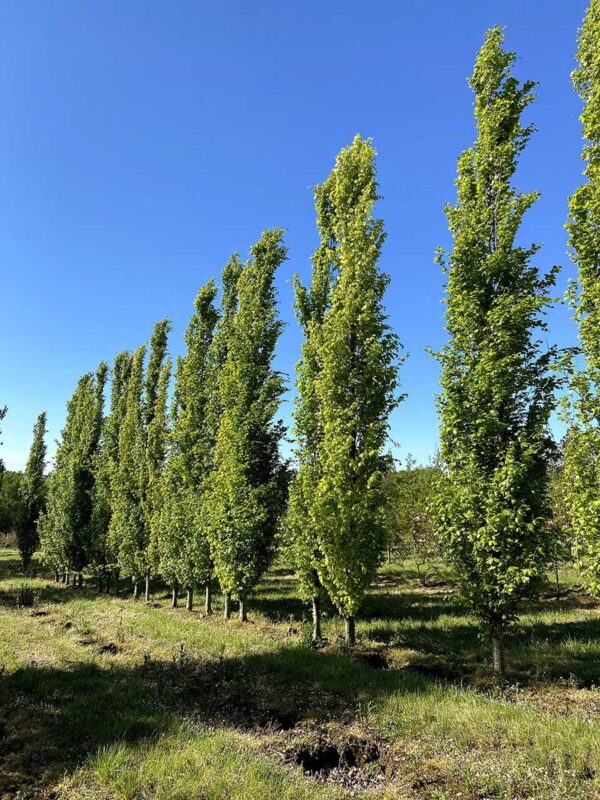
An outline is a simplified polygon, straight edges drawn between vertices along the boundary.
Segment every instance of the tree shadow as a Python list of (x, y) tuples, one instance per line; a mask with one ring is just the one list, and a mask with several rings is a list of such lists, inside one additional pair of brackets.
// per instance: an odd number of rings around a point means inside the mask
[(138, 743), (179, 727), (183, 719), (193, 719), (195, 723), (254, 731), (288, 729), (307, 716), (314, 720), (352, 716), (356, 703), (388, 691), (426, 691), (429, 682), (408, 672), (377, 672), (343, 655), (316, 653), (301, 645), (290, 645), (266, 654), (208, 661), (191, 660), (182, 651), (169, 661), (146, 658), (141, 664), (125, 665), (118, 656), (105, 656), (98, 662), (79, 664), (69, 669), (31, 665), (0, 676), (0, 704), (3, 709), (0, 730), (0, 795), (10, 797), (50, 787), (67, 772), (72, 772), (100, 749), (119, 742)]

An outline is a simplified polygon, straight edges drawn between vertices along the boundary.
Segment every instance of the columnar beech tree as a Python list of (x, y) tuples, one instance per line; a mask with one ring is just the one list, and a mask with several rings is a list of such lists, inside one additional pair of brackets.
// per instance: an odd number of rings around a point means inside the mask
[(145, 514), (149, 527), (148, 563), (146, 581), (146, 599), (149, 599), (149, 573), (158, 573), (160, 566), (160, 526), (159, 522), (161, 509), (164, 503), (163, 480), (167, 459), (170, 431), (167, 411), (169, 383), (171, 375), (171, 360), (167, 357), (161, 367), (156, 391), (154, 395), (154, 407), (152, 417), (147, 430), (146, 457), (148, 480), (145, 502)]
[(251, 258), (245, 265), (237, 282), (238, 306), (227, 341), (227, 354), (219, 378), (220, 419), (215, 449), (209, 509), (211, 523), (209, 537), (216, 573), (224, 594), (238, 596), (240, 603), (240, 619), (246, 619), (246, 599), (272, 558), (276, 531), (282, 507), (285, 472), (280, 459), (278, 446), (283, 433), (283, 425), (273, 420), (284, 388), (282, 376), (273, 370), (272, 363), (275, 347), (282, 325), (277, 316), (274, 278), (276, 270), (286, 258), (282, 230), (267, 230), (251, 251)]
[(79, 380), (76, 390), (67, 407), (67, 420), (57, 452), (54, 471), (48, 484), (47, 511), (40, 520), (42, 551), (47, 562), (56, 570), (62, 571), (67, 581), (69, 569), (78, 574), (81, 583), (81, 574), (88, 565), (93, 549), (94, 527), (93, 520), (96, 468), (103, 418), (103, 393), (107, 375), (107, 365), (101, 362), (96, 374), (88, 373)]
[(346, 641), (350, 646), (355, 642), (354, 618), (379, 562), (385, 541), (383, 476), (388, 463), (383, 451), (388, 432), (388, 415), (398, 401), (395, 395), (399, 344), (389, 326), (383, 306), (383, 296), (389, 280), (377, 265), (385, 235), (382, 221), (374, 217), (374, 207), (378, 197), (375, 167), (375, 151), (370, 141), (356, 136), (352, 144), (338, 155), (329, 190), (331, 225), (339, 276), (331, 292), (331, 306), (324, 315), (319, 337), (316, 395), (322, 433), (318, 438), (319, 479), (317, 485), (313, 520), (317, 526), (319, 555), (315, 562), (321, 583), (346, 621)]
[(38, 528), (38, 519), (44, 508), (45, 498), (44, 471), (46, 464), (46, 447), (44, 439), (46, 431), (46, 415), (43, 411), (38, 417), (33, 430), (33, 440), (23, 478), (19, 488), (19, 510), (16, 529), (17, 541), (24, 571), (28, 570), (31, 558), (37, 547), (39, 539)]
[(438, 526), (445, 537), (465, 594), (477, 615), (490, 627), (493, 645), (493, 669), (500, 674), (504, 668), (502, 638), (505, 626), (516, 618), (518, 602), (531, 593), (548, 564), (547, 505), (548, 461), (553, 447), (548, 424), (558, 380), (551, 371), (558, 357), (555, 349), (544, 350), (538, 336), (545, 329), (544, 314), (552, 300), (549, 293), (555, 282), (556, 268), (544, 275), (530, 263), (539, 246), (524, 248), (514, 244), (522, 218), (538, 197), (538, 193), (519, 194), (511, 184), (519, 155), (528, 142), (534, 126), (523, 127), (521, 115), (534, 98), (534, 83), (519, 84), (510, 72), (516, 56), (503, 49), (503, 34), (498, 27), (487, 32), (469, 83), (475, 95), (476, 143), (458, 158), (457, 203), (446, 210), (455, 245), (447, 261), (439, 254), (447, 275), (446, 326), (451, 338), (438, 355), (442, 368), (439, 408), (441, 419), (441, 450), (445, 471), (437, 508)]
[(296, 315), (304, 335), (301, 358), (296, 368), (298, 396), (295, 400), (294, 429), (298, 470), (291, 483), (286, 524), (291, 554), (298, 578), (301, 594), (312, 603), (313, 626), (311, 635), (315, 641), (321, 638), (321, 602), (324, 594), (319, 575), (318, 563), (323, 560), (318, 541), (316, 514), (316, 488), (322, 475), (320, 446), (323, 436), (323, 428), (316, 383), (320, 373), (320, 349), (322, 345), (322, 327), (325, 314), (331, 306), (331, 288), (337, 277), (337, 250), (332, 226), (333, 220), (331, 195), (335, 186), (336, 176), (334, 171), (325, 182), (316, 188), (315, 197), (320, 244), (312, 258), (312, 278), (310, 287), (305, 287), (295, 277)]
[(572, 383), (574, 419), (567, 438), (565, 469), (567, 474), (568, 502), (578, 558), (588, 585), (595, 594), (600, 594), (600, 43), (600, 0), (591, 0), (580, 34), (578, 53), (579, 67), (573, 73), (574, 84), (584, 103), (582, 120), (585, 143), (583, 154), (586, 182), (576, 190), (570, 201), (569, 242), (573, 259), (578, 268), (578, 284), (572, 295), (584, 362), (583, 368), (575, 374)]
[(146, 573), (149, 539), (145, 515), (144, 502), (147, 485), (147, 466), (145, 449), (143, 394), (143, 382), (145, 346), (141, 346), (134, 353), (128, 385), (125, 412), (119, 435), (119, 461), (111, 486), (112, 512), (110, 538), (118, 547), (118, 563), (121, 574), (125, 577), (131, 577), (134, 585), (134, 595), (138, 596), (140, 580)]
[(208, 411), (212, 396), (216, 389), (216, 376), (211, 367), (210, 358), (218, 312), (214, 304), (217, 291), (215, 283), (211, 281), (199, 290), (194, 305), (195, 309), (185, 334), (186, 354), (178, 360), (173, 409), (173, 428), (170, 459), (165, 474), (161, 523), (163, 572), (172, 585), (176, 604), (178, 583), (186, 588), (188, 609), (192, 608), (194, 587), (199, 584), (205, 586), (206, 612), (211, 612), (210, 584), (213, 568), (207, 536), (206, 497), (216, 433)]
[(119, 461), (119, 435), (126, 408), (127, 388), (131, 368), (132, 356), (127, 350), (116, 355), (111, 374), (111, 393), (109, 413), (103, 425), (100, 450), (96, 464), (96, 488), (94, 500), (94, 549), (93, 560), (94, 568), (100, 580), (105, 582), (105, 587), (108, 591), (111, 571), (117, 566), (118, 550), (118, 543), (111, 541), (109, 534), (112, 509), (111, 483), (117, 472)]
[[(150, 341), (150, 352), (144, 381), (142, 431), (147, 467), (145, 474), (147, 482), (143, 489), (143, 509), (147, 547), (144, 555), (145, 599), (149, 600), (149, 583), (152, 570), (157, 567), (158, 549), (152, 546), (151, 528), (155, 510), (150, 494), (157, 489), (154, 477), (161, 474), (164, 463), (164, 455), (166, 443), (157, 441), (158, 435), (165, 436), (167, 432), (166, 419), (154, 431), (154, 441), (152, 449), (149, 448), (149, 436), (156, 414), (162, 417), (166, 414), (166, 399), (170, 374), (170, 364), (165, 386), (162, 386), (164, 397), (157, 403), (164, 375), (163, 368), (165, 362), (169, 332), (171, 325), (169, 320), (164, 320), (155, 324)], [(153, 480), (153, 487), (149, 486)]]

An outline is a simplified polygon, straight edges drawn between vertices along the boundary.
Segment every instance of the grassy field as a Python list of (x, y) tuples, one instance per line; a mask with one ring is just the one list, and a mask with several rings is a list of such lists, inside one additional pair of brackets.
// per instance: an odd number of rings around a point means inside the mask
[(422, 588), (408, 566), (384, 567), (357, 623), (358, 647), (351, 656), (343, 650), (341, 622), (331, 615), (325, 620), (326, 645), (318, 651), (310, 647), (307, 610), (297, 597), (294, 579), (284, 568), (270, 572), (252, 602), (249, 624), (221, 620), (217, 601), (214, 616), (170, 608), (166, 590), (157, 585), (151, 602), (97, 594), (92, 588), (61, 587), (46, 579), (38, 564), (28, 580), (20, 576), (16, 551), (0, 549), (0, 798), (97, 798), (181, 800), (262, 800), (363, 797), (481, 800), (485, 798), (530, 798), (570, 800), (600, 798), (600, 670), (600, 606), (577, 590), (575, 573), (563, 574), (563, 600), (548, 597), (527, 611), (507, 642), (508, 680), (501, 686), (493, 681), (488, 670), (488, 646), (443, 575), (434, 587)]

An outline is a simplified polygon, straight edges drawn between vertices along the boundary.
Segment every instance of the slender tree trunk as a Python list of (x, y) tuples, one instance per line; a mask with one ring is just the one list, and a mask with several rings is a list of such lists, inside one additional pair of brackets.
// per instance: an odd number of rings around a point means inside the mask
[(247, 613), (246, 596), (242, 593), (239, 598), (239, 620), (243, 622), (247, 622)]
[(354, 616), (345, 617), (345, 641), (346, 645), (350, 647), (355, 645), (356, 638), (355, 637), (355, 621)]
[(558, 602), (561, 598), (560, 585), (559, 572), (559, 568), (558, 559), (554, 563), (555, 580), (556, 586), (556, 599)]
[(231, 595), (228, 591), (224, 596), (224, 619), (229, 620), (231, 615)]
[(55, 582), (58, 583), (59, 581), (59, 574), (58, 570), (55, 570)]
[(83, 587), (83, 574), (80, 572), (78, 575), (78, 587), (81, 588)]
[(65, 580), (64, 582), (66, 586), (70, 585), (70, 577), (68, 569), (65, 573)]
[(492, 623), (492, 665), (494, 674), (498, 676), (503, 676), (505, 669), (504, 644), (503, 639), (503, 624), (502, 620), (497, 620)]
[(319, 596), (314, 596), (312, 600), (312, 641), (319, 641), (322, 639), (321, 622), (321, 601)]
[(188, 611), (192, 611), (193, 607), (193, 590), (191, 587), (187, 589), (186, 598), (186, 610)]
[(139, 596), (139, 588), (138, 583), (139, 582), (135, 581), (133, 587), (133, 596), (136, 600)]
[(145, 575), (145, 589), (144, 598), (146, 602), (148, 602), (150, 598), (150, 571), (151, 570), (147, 569)]
[(212, 593), (211, 588), (210, 581), (207, 581), (205, 585), (205, 613), (208, 615), (212, 614)]
[(177, 579), (175, 580), (172, 587), (172, 593), (171, 608), (177, 608), (178, 604), (178, 592), (179, 588)]
[(391, 547), (388, 547), (387, 560), (388, 564), (391, 564), (392, 556), (392, 552)]

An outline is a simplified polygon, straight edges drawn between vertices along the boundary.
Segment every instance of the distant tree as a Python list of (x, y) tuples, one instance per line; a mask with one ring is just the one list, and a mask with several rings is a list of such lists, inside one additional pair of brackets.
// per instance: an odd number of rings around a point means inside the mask
[(199, 290), (185, 336), (187, 351), (178, 361), (176, 373), (170, 458), (163, 479), (163, 503), (159, 513), (159, 523), (162, 541), (161, 556), (162, 571), (173, 586), (173, 599), (177, 603), (177, 587), (182, 584), (187, 590), (187, 604), (190, 611), (193, 603), (193, 590), (196, 585), (204, 585), (207, 613), (211, 612), (211, 583), (213, 567), (207, 535), (208, 523), (206, 501), (216, 435), (216, 417), (209, 413), (210, 404), (217, 389), (217, 373), (211, 362), (211, 353), (214, 343), (215, 327), (219, 316), (214, 303), (217, 291), (214, 281), (210, 281)]
[[(3, 420), (6, 415), (8, 409), (5, 405), (4, 407), (0, 407), (0, 422)], [(4, 463), (2, 459), (0, 457), (0, 479), (1, 481), (1, 476), (5, 469)], [(0, 445), (2, 445), (2, 441), (0, 439)], [(0, 431), (0, 436), (1, 434), (1, 429)]]
[(375, 169), (375, 152), (371, 142), (358, 137), (337, 156), (331, 195), (331, 227), (340, 277), (332, 288), (331, 306), (325, 313), (319, 337), (319, 372), (316, 385), (322, 435), (318, 444), (321, 475), (317, 485), (314, 518), (318, 525), (319, 556), (316, 565), (321, 583), (346, 621), (346, 641), (351, 646), (355, 640), (354, 618), (381, 557), (385, 542), (383, 477), (388, 468), (388, 459), (382, 452), (388, 433), (388, 415), (398, 401), (395, 395), (399, 348), (398, 339), (389, 327), (383, 305), (383, 295), (390, 279), (378, 269), (378, 260), (385, 235), (382, 221), (374, 218), (373, 211), (378, 196)]
[(544, 276), (530, 262), (539, 246), (516, 247), (515, 240), (522, 218), (538, 197), (538, 193), (519, 194), (510, 183), (519, 157), (534, 128), (522, 126), (521, 115), (534, 98), (534, 82), (519, 84), (510, 71), (517, 56), (504, 50), (501, 28), (488, 30), (469, 82), (475, 96), (476, 143), (458, 158), (458, 202), (446, 210), (455, 245), (445, 267), (447, 276), (446, 327), (451, 339), (438, 355), (442, 368), (439, 408), (441, 419), (441, 452), (445, 473), (437, 505), (437, 518), (466, 596), (475, 612), (491, 628), (494, 672), (504, 672), (503, 633), (517, 615), (518, 602), (533, 593), (550, 557), (547, 524), (550, 511), (547, 499), (548, 463), (554, 449), (548, 425), (559, 380), (553, 369), (559, 356), (555, 348), (544, 351), (536, 333), (547, 330), (544, 315), (550, 303), (557, 267)]
[(579, 66), (573, 73), (574, 86), (584, 103), (582, 118), (584, 143), (585, 181), (571, 197), (568, 227), (571, 255), (578, 268), (578, 281), (572, 290), (571, 299), (579, 329), (580, 344), (584, 360), (583, 368), (574, 373), (571, 385), (572, 401), (572, 423), (567, 440), (565, 469), (568, 477), (568, 504), (575, 537), (575, 551), (588, 587), (596, 595), (600, 595), (600, 43), (600, 0), (591, 0), (579, 36), (578, 60)]
[(556, 456), (549, 465), (548, 484), (548, 500), (550, 511), (550, 516), (548, 522), (548, 530), (551, 565), (554, 576), (556, 591), (556, 598), (560, 600), (560, 568), (562, 564), (572, 561), (575, 541), (571, 517), (569, 510), (569, 497), (571, 489), (569, 485), (569, 476), (564, 464), (564, 442), (562, 447), (558, 449)]
[(321, 604), (325, 593), (319, 577), (318, 563), (323, 557), (319, 547), (316, 516), (316, 488), (322, 475), (322, 464), (320, 446), (323, 436), (322, 416), (320, 411), (317, 383), (321, 368), (320, 359), (323, 320), (331, 304), (331, 291), (339, 270), (333, 227), (333, 195), (336, 183), (335, 171), (314, 192), (320, 243), (312, 259), (312, 277), (310, 287), (306, 288), (295, 277), (296, 315), (304, 336), (301, 358), (296, 367), (298, 395), (295, 400), (294, 417), (295, 452), (298, 468), (290, 486), (286, 528), (292, 558), (303, 597), (312, 603), (312, 640), (321, 640)]
[[(278, 448), (284, 431), (282, 423), (273, 421), (284, 389), (282, 376), (273, 369), (272, 360), (282, 324), (277, 315), (274, 279), (276, 270), (286, 258), (286, 250), (282, 242), (283, 232), (276, 229), (265, 232), (251, 250), (251, 257), (244, 267), (237, 282), (238, 306), (227, 341), (227, 354), (219, 376), (220, 415), (208, 507), (210, 518), (209, 541), (218, 579), (227, 601), (230, 594), (236, 595), (240, 603), (240, 619), (246, 620), (246, 598), (272, 559), (278, 522), (282, 510), (285, 475)], [(230, 611), (226, 601), (226, 615)]]
[(414, 562), (419, 580), (425, 584), (429, 576), (427, 567), (433, 560), (441, 555), (441, 547), (435, 528), (433, 513), (433, 505), (435, 501), (437, 486), (440, 479), (440, 469), (433, 465), (421, 467), (417, 466), (415, 459), (409, 454), (403, 468), (389, 473), (386, 477), (387, 492), (386, 511), (389, 550), (402, 558), (409, 558)]
[(24, 571), (27, 572), (33, 555), (39, 543), (38, 520), (45, 506), (45, 483), (44, 472), (46, 464), (46, 447), (44, 439), (46, 431), (46, 415), (43, 411), (38, 417), (33, 430), (33, 440), (23, 478), (20, 485), (19, 509), (16, 528), (17, 542)]
[(15, 533), (20, 505), (20, 487), (23, 477), (23, 472), (7, 470), (0, 474), (0, 534), (10, 534)]

